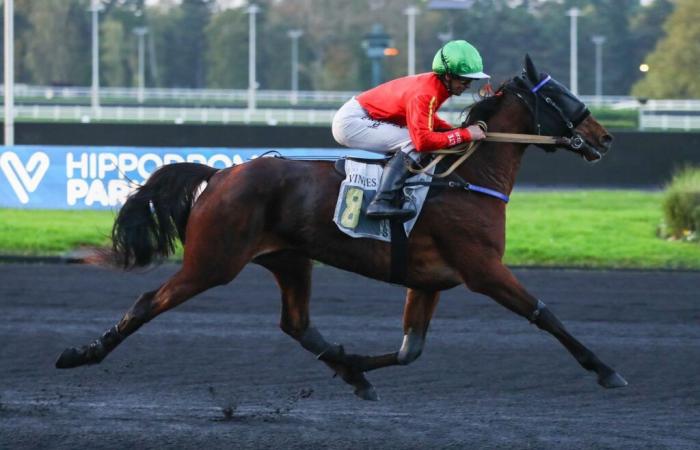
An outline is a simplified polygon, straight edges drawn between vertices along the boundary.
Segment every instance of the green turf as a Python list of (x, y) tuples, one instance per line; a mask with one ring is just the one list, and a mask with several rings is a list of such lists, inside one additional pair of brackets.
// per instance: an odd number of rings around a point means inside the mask
[[(609, 268), (671, 268), (700, 269), (700, 244), (663, 240), (656, 237), (656, 230), (662, 219), (662, 192), (618, 191), (586, 191), (549, 192), (515, 191), (508, 208), (506, 263), (515, 267), (524, 265)], [(84, 245), (106, 245), (114, 216), (114, 212), (80, 211), (45, 211), (0, 209), (0, 253), (20, 255), (56, 255), (63, 254)]]
[(68, 252), (83, 246), (108, 245), (108, 237), (115, 216), (113, 212), (105, 211), (72, 211), (0, 209), (0, 253), (16, 255), (56, 255)]
[(656, 237), (656, 230), (662, 219), (661, 203), (662, 192), (614, 191), (572, 191), (555, 193), (515, 192), (508, 208), (506, 263), (516, 265), (556, 265), (586, 267), (643, 268), (687, 268), (700, 269), (700, 245), (689, 243), (662, 240)]

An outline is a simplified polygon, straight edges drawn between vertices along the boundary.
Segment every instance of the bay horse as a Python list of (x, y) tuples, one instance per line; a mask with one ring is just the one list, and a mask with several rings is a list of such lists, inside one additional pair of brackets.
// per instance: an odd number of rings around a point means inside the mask
[[(390, 243), (341, 234), (332, 219), (342, 176), (335, 171), (331, 162), (260, 158), (222, 170), (188, 162), (161, 167), (128, 199), (116, 218), (112, 232), (112, 248), (101, 257), (125, 269), (148, 265), (173, 253), (177, 237), (184, 243), (182, 267), (159, 288), (142, 294), (119, 322), (87, 346), (65, 349), (56, 362), (57, 369), (99, 363), (127, 337), (158, 315), (215, 286), (230, 283), (249, 261), (271, 270), (281, 290), (282, 302), (280, 328), (349, 383), (361, 399), (376, 400), (377, 394), (363, 373), (383, 367), (408, 364), (420, 357), (430, 321), (442, 291), (464, 283), (472, 291), (483, 294), (556, 337), (585, 370), (596, 372), (598, 383), (605, 388), (624, 387), (628, 382), (570, 334), (545, 304), (527, 291), (502, 262), (505, 249), (506, 203), (500, 199), (460, 189), (445, 189), (428, 199), (408, 241), (407, 270), (403, 284), (407, 289), (403, 319), (404, 341), (397, 352), (374, 356), (347, 354), (342, 346), (328, 342), (309, 320), (312, 260), (382, 281), (390, 281), (391, 263)], [(528, 55), (523, 72), (502, 85), (493, 96), (481, 100), (472, 107), (464, 124), (485, 121), (490, 132), (559, 135), (569, 137), (572, 144), (565, 148), (593, 162), (610, 149), (612, 137), (569, 90), (546, 74), (539, 74)], [(507, 195), (511, 193), (526, 145), (522, 143), (484, 142), (475, 154), (455, 171), (456, 176)], [(541, 145), (547, 152), (565, 146)], [(198, 196), (204, 181), (207, 186)]]

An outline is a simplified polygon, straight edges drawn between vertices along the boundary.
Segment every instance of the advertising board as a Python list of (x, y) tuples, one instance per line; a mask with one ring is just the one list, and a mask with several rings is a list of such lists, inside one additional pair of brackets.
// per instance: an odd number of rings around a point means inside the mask
[[(258, 157), (271, 155), (270, 149), (252, 148), (105, 147), (57, 146), (14, 146), (0, 148), (0, 207), (10, 208), (57, 209), (116, 209), (122, 205), (129, 194), (146, 180), (159, 166), (179, 162), (196, 162), (219, 168), (226, 168)], [(351, 149), (291, 148), (271, 151), (275, 154), (295, 159), (318, 159), (331, 160), (349, 154), (365, 157), (379, 157), (375, 154)]]

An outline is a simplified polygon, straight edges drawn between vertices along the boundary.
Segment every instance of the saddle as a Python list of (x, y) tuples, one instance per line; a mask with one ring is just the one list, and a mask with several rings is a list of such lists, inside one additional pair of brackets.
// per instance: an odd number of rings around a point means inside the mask
[(378, 188), (384, 166), (388, 159), (345, 158), (335, 161), (335, 170), (345, 177), (340, 186), (333, 219), (340, 231), (354, 238), (368, 238), (391, 243), (391, 266), (390, 281), (400, 283), (405, 280), (407, 268), (408, 246), (408, 237), (419, 217), (423, 205), (427, 197), (431, 178), (429, 174), (418, 174), (408, 179), (403, 189), (404, 199), (404, 207), (411, 205), (418, 212), (414, 218), (405, 222), (395, 220), (370, 218), (365, 215), (365, 211), (374, 197)]
[(334, 170), (339, 174), (344, 177), (346, 176), (345, 164), (346, 160), (348, 160), (366, 164), (372, 164), (379, 165), (383, 168), (390, 158), (386, 157), (378, 159), (372, 158), (365, 158), (346, 156), (335, 161), (334, 166)]

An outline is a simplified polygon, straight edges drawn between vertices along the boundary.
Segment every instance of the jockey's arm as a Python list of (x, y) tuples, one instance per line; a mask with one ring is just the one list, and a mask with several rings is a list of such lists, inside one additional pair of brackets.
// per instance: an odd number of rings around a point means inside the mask
[(451, 130), (456, 127), (441, 118), (435, 113), (433, 117), (434, 117), (434, 130), (437, 131), (447, 131)]
[[(406, 107), (406, 118), (408, 130), (412, 140), (418, 152), (428, 152), (454, 146), (472, 140), (472, 134), (469, 129), (463, 128), (449, 129), (453, 126), (436, 116), (436, 109), (437, 101), (435, 97), (428, 95), (418, 95), (409, 101)], [(445, 129), (447, 131), (437, 131)]]

